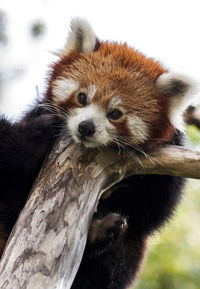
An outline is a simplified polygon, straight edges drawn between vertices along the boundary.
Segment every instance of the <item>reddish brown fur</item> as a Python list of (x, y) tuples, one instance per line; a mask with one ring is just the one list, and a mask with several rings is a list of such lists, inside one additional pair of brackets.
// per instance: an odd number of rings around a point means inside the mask
[[(91, 84), (95, 84), (97, 89), (96, 93), (92, 100), (92, 102), (107, 109), (109, 102), (113, 96), (119, 95), (123, 100), (121, 105), (127, 113), (118, 121), (112, 122), (116, 127), (121, 136), (130, 136), (130, 132), (126, 124), (126, 119), (127, 115), (135, 115), (139, 117), (148, 125), (150, 133), (149, 139), (146, 145), (151, 146), (164, 140), (169, 140), (174, 130), (168, 119), (168, 111), (169, 101), (167, 97), (160, 95), (155, 86), (155, 82), (159, 75), (167, 71), (158, 63), (150, 58), (148, 58), (139, 52), (129, 47), (125, 44), (103, 42), (99, 44), (99, 48), (92, 53), (83, 55), (73, 52), (61, 59), (58, 63), (54, 64), (52, 73), (49, 81), (50, 87), (47, 93), (48, 97), (52, 99), (51, 89), (55, 84), (57, 78), (73, 78), (79, 83), (81, 87), (87, 87)], [(80, 107), (75, 98), (74, 93), (70, 98), (58, 104), (67, 109)]]

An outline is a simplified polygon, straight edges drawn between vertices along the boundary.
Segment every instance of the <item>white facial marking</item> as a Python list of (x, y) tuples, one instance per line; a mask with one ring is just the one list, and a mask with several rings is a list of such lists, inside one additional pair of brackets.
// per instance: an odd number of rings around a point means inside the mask
[(149, 135), (148, 128), (147, 124), (140, 118), (137, 116), (128, 116), (128, 126), (132, 136), (132, 139), (135, 144), (144, 142), (144, 141), (148, 139)]
[(92, 85), (89, 85), (88, 90), (88, 101), (91, 101), (94, 96), (96, 92), (96, 86), (94, 84), (90, 84)]
[[(107, 120), (106, 113), (104, 110), (93, 104), (91, 104), (87, 106), (82, 108), (73, 109), (70, 111), (70, 115), (68, 117), (67, 123), (69, 130), (70, 134), (77, 143), (83, 143), (85, 147), (97, 147), (102, 146), (107, 144), (111, 141), (113, 136), (116, 132), (116, 130), (114, 126)], [(85, 140), (80, 140), (80, 135), (78, 131), (78, 125), (83, 121), (88, 120), (91, 119), (94, 123), (95, 127), (95, 131), (94, 135), (85, 138)]]
[(122, 101), (120, 97), (121, 96), (116, 96), (112, 98), (109, 104), (109, 110), (112, 110), (118, 107), (122, 102)]
[(56, 80), (56, 83), (52, 90), (53, 98), (54, 96), (54, 101), (57, 102), (61, 101), (66, 100), (71, 96), (71, 94), (77, 90), (79, 86), (77, 82), (71, 78), (64, 78)]
[(197, 93), (198, 89), (198, 85), (195, 83), (196, 82), (187, 76), (181, 74), (169, 73), (163, 73), (165, 74), (160, 75), (157, 80), (156, 82), (156, 86), (159, 92), (165, 94), (169, 97), (170, 101), (169, 114), (169, 119), (172, 124), (175, 127), (184, 132), (184, 128), (183, 113), (189, 105), (193, 102), (194, 98), (194, 95)]

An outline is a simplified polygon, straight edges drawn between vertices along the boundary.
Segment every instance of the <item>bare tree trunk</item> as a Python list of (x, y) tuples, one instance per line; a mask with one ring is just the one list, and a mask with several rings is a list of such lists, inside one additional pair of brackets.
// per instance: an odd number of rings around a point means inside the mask
[(80, 264), (86, 241), (89, 225), (99, 198), (102, 193), (124, 178), (133, 174), (165, 174), (195, 178), (200, 178), (200, 152), (179, 147), (169, 146), (161, 148), (138, 161), (123, 156), (114, 151), (93, 151), (83, 152), (79, 146), (74, 144), (70, 146), (68, 142), (63, 139), (56, 144), (46, 162), (33, 188), (29, 198), (10, 236), (0, 264), (0, 289), (15, 289), (21, 288), (34, 289), (52, 289), (56, 288), (63, 289), (69, 289)]

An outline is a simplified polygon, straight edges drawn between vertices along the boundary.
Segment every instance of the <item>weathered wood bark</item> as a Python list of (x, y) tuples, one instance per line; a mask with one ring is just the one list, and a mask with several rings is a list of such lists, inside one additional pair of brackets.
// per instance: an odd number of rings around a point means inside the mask
[(101, 151), (83, 152), (78, 145), (70, 145), (63, 139), (58, 142), (52, 151), (35, 184), (28, 200), (11, 234), (0, 263), (0, 288), (5, 289), (22, 288), (33, 289), (52, 289), (56, 288), (65, 289), (70, 288), (82, 258), (89, 225), (100, 195), (114, 184), (126, 177), (133, 174), (167, 174), (195, 178), (200, 178), (200, 152), (183, 148), (170, 146), (161, 148), (138, 161), (109, 150)]

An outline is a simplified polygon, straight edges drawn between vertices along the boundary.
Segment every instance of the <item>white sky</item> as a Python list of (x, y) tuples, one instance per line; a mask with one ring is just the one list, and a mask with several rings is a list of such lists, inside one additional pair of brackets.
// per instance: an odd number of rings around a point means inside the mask
[[(125, 0), (121, 1), (113, 0), (103, 0), (99, 1), (85, 0), (75, 0), (71, 1), (63, 0), (19, 0), (15, 1), (11, 0), (0, 0), (0, 10), (6, 11), (8, 18), (8, 33), (10, 44), (7, 48), (0, 52), (1, 70), (3, 69), (4, 73), (5, 84), (3, 88), (3, 106), (0, 110), (11, 116), (17, 114), (24, 109), (34, 98), (36, 94), (35, 86), (39, 86), (41, 93), (44, 89), (44, 78), (48, 68), (48, 64), (52, 62), (56, 58), (48, 51), (54, 51), (60, 48), (64, 45), (69, 27), (70, 19), (75, 16), (81, 16), (87, 18), (93, 26), (97, 36), (101, 39), (124, 41), (138, 49), (144, 53), (155, 58), (165, 65), (170, 70), (189, 74), (200, 82), (200, 0)], [(33, 40), (30, 35), (30, 27), (37, 19), (45, 21), (47, 29), (44, 37), (39, 40)], [(10, 69), (22, 67), (25, 71), (18, 76), (9, 81), (7, 81)]]

